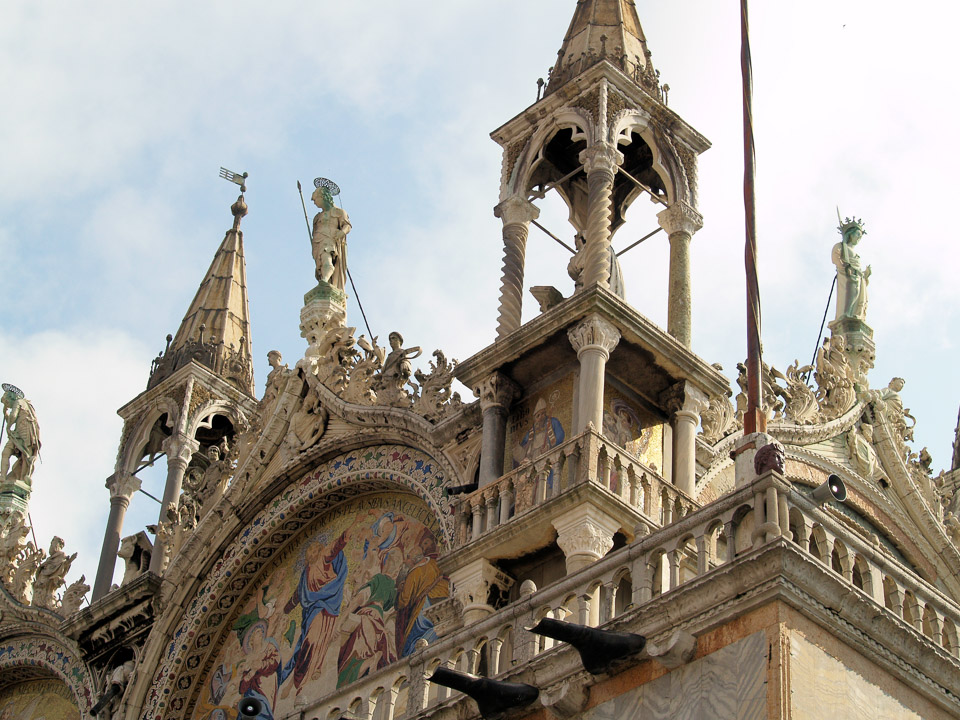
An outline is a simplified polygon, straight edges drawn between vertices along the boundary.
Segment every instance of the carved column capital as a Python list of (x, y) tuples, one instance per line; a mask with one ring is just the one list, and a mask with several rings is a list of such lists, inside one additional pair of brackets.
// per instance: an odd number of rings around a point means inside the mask
[(607, 174), (613, 177), (619, 167), (624, 161), (624, 156), (614, 145), (606, 143), (598, 143), (587, 148), (580, 153), (579, 160), (584, 166), (588, 176), (596, 172)]
[(463, 615), (464, 623), (468, 624), (487, 616), (493, 612), (493, 608), (487, 604), (491, 589), (495, 586), (505, 593), (514, 584), (514, 579), (497, 568), (486, 559), (481, 558), (449, 573), (453, 586), (453, 595), (463, 607)]
[(671, 236), (677, 233), (684, 233), (691, 236), (703, 227), (703, 217), (699, 212), (682, 200), (678, 200), (672, 205), (657, 215), (660, 226)]
[(132, 474), (127, 473), (120, 475), (114, 474), (106, 479), (105, 485), (110, 492), (111, 500), (119, 498), (125, 499), (128, 502), (136, 491), (140, 489), (141, 485), (141, 479)]
[(511, 403), (520, 393), (520, 388), (515, 382), (505, 375), (499, 372), (494, 372), (478, 384), (474, 389), (474, 394), (479, 398), (482, 411), (492, 407), (507, 409)]
[(511, 196), (494, 207), (494, 215), (502, 220), (504, 225), (521, 224), (525, 224), (539, 217), (540, 211), (535, 205), (522, 197), (516, 196)]
[(591, 349), (599, 349), (607, 359), (619, 342), (621, 335), (619, 329), (606, 319), (595, 313), (586, 317), (579, 323), (568, 330), (569, 340), (579, 356), (585, 351)]
[(577, 507), (554, 520), (553, 524), (558, 533), (557, 543), (565, 556), (568, 575), (605, 556), (613, 548), (613, 536), (619, 529), (619, 523), (590, 504)]
[(190, 461), (193, 455), (199, 448), (199, 443), (194, 439), (180, 433), (175, 433), (164, 440), (161, 446), (167, 457), (168, 465), (172, 463), (182, 463), (185, 467)]
[(660, 394), (660, 400), (663, 405), (672, 416), (695, 416), (699, 422), (699, 416), (709, 405), (709, 399), (706, 393), (685, 381), (679, 381)]

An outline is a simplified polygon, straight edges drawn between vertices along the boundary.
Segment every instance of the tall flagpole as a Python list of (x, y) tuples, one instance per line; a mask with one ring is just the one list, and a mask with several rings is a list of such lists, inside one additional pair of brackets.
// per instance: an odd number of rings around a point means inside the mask
[(741, 59), (743, 103), (744, 161), (744, 198), (746, 239), (745, 250), (745, 263), (747, 287), (747, 408), (743, 419), (745, 435), (766, 431), (766, 418), (762, 411), (761, 360), (761, 347), (760, 340), (761, 320), (757, 265), (755, 190), (755, 150), (752, 117), (752, 66), (749, 39), (749, 28), (747, 0), (740, 0), (741, 10)]

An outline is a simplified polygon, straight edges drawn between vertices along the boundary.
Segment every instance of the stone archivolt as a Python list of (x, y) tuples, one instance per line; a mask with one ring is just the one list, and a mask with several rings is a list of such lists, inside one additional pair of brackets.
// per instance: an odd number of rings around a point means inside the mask
[[(211, 646), (222, 633), (235, 603), (246, 593), (250, 583), (283, 546), (320, 513), (358, 495), (394, 488), (414, 494), (431, 509), (439, 524), (443, 552), (449, 551), (454, 537), (448, 498), (444, 492), (448, 471), (444, 462), (412, 447), (396, 444), (361, 448), (332, 458), (287, 486), (244, 526), (234, 523), (201, 523), (189, 547), (185, 546), (165, 573), (175, 594), (168, 599), (168, 621), (176, 624), (172, 631), (173, 644), (165, 643), (163, 659), (153, 678), (146, 678), (146, 717), (166, 718), (169, 712), (181, 710), (197, 676), (197, 671)], [(229, 490), (225, 499), (242, 505), (239, 486)], [(223, 548), (218, 540), (226, 532), (234, 533), (234, 540)], [(203, 578), (202, 585), (186, 581), (197, 576)], [(184, 580), (183, 587), (178, 587), (177, 577)], [(186, 602), (186, 611), (177, 606)]]

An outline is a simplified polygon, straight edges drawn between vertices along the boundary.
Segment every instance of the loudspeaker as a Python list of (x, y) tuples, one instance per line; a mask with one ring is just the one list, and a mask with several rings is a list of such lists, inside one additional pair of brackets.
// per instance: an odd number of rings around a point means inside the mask
[(256, 718), (263, 712), (264, 708), (262, 701), (253, 697), (246, 697), (241, 700), (238, 706), (239, 718)]
[(844, 502), (847, 496), (845, 486), (840, 477), (832, 473), (826, 481), (813, 491), (810, 496), (818, 506), (829, 500), (834, 500), (838, 502)]

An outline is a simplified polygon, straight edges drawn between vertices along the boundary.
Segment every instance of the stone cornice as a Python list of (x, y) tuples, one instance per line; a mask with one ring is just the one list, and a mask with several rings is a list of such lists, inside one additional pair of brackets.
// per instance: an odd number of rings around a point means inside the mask
[(604, 79), (627, 99), (628, 104), (635, 106), (641, 113), (657, 117), (657, 123), (667, 128), (699, 155), (711, 147), (711, 142), (677, 114), (641, 88), (620, 70), (608, 62), (602, 61), (538, 101), (489, 134), (493, 140), (504, 147), (524, 136), (533, 127), (542, 122), (543, 118), (560, 110), (578, 96), (596, 88)]
[(475, 387), (482, 378), (542, 344), (549, 338), (593, 313), (602, 315), (619, 329), (622, 336), (621, 343), (630, 342), (652, 352), (661, 367), (677, 379), (687, 380), (709, 395), (728, 394), (730, 382), (720, 372), (645, 317), (625, 301), (604, 288), (594, 286), (565, 300), (528, 322), (512, 333), (490, 345), (458, 365), (454, 375), (469, 387)]
[(142, 392), (132, 400), (117, 410), (118, 414), (127, 421), (134, 419), (151, 406), (155, 399), (171, 395), (173, 390), (186, 382), (187, 378), (193, 377), (217, 395), (237, 405), (248, 416), (255, 410), (257, 402), (255, 398), (241, 391), (205, 366), (192, 359), (189, 363), (155, 386)]

